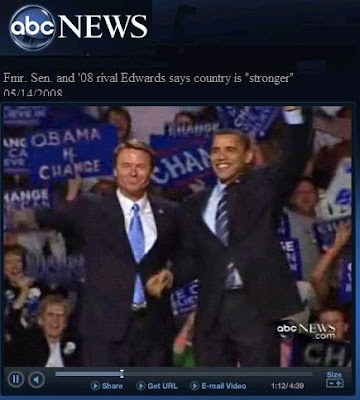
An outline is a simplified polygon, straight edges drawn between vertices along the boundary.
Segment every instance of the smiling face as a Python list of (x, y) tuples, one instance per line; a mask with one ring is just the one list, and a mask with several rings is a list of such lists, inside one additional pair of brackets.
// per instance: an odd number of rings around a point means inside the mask
[(23, 267), (23, 263), (22, 256), (18, 254), (10, 252), (9, 252), (4, 255), (4, 273), (6, 278), (11, 282), (16, 282), (24, 276)]
[(211, 161), (214, 172), (222, 184), (228, 184), (234, 181), (240, 175), (244, 172), (246, 165), (252, 161), (253, 154), (241, 137), (235, 134), (230, 133), (226, 134), (215, 135), (211, 150)]
[(124, 195), (134, 201), (136, 201), (143, 197), (148, 187), (153, 169), (152, 165), (151, 156), (143, 150), (130, 148), (124, 148), (118, 153), (115, 168), (115, 175), (119, 189)]
[(64, 332), (67, 326), (67, 320), (68, 318), (65, 306), (61, 303), (49, 303), (46, 307), (40, 318), (40, 322), (42, 326), (45, 336), (48, 340), (53, 341), (59, 340)]

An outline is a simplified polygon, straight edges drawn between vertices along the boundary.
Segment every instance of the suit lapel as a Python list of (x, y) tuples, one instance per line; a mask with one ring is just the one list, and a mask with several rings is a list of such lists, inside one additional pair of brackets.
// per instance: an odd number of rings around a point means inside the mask
[(254, 203), (255, 199), (253, 199), (249, 190), (249, 180), (247, 175), (240, 177), (232, 184), (228, 187), (228, 209), (229, 215), (230, 237), (230, 243), (242, 240), (248, 233), (249, 228), (251, 228), (254, 215)]
[(204, 233), (204, 234), (208, 235), (211, 240), (214, 240), (219, 244), (223, 245), (219, 238), (213, 233), (206, 223), (203, 216), (205, 210), (208, 204), (208, 202), (213, 190), (213, 187), (209, 188), (208, 188), (203, 192), (201, 193), (201, 197), (200, 197), (198, 206), (196, 214), (196, 218), (198, 218), (198, 221)]
[(115, 192), (113, 192), (108, 195), (104, 196), (103, 203), (102, 214), (104, 218), (102, 222), (104, 225), (104, 239), (108, 241), (112, 248), (118, 252), (122, 257), (126, 257), (130, 258), (135, 263), (133, 254), (128, 238), (125, 228), (125, 221), (123, 212)]

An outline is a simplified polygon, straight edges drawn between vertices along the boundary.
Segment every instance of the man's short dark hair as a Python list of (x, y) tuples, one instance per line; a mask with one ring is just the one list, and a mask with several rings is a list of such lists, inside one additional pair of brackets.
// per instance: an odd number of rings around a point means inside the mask
[(115, 149), (114, 154), (114, 168), (116, 165), (117, 159), (120, 152), (126, 149), (133, 149), (142, 151), (148, 154), (150, 158), (152, 168), (154, 168), (155, 164), (155, 153), (153, 149), (146, 143), (143, 141), (136, 139), (132, 138), (124, 141), (118, 145)]
[(249, 150), (251, 147), (251, 141), (250, 137), (241, 131), (236, 129), (226, 128), (222, 129), (220, 129), (214, 132), (213, 136), (213, 140), (216, 136), (230, 135), (234, 135), (238, 137), (243, 145), (245, 150)]
[(189, 119), (191, 121), (191, 125), (194, 125), (196, 122), (196, 118), (194, 114), (189, 111), (184, 110), (177, 113), (174, 118), (174, 122), (176, 123), (176, 120), (181, 117), (185, 117)]
[(335, 312), (339, 313), (343, 316), (344, 322), (346, 319), (346, 313), (344, 307), (338, 304), (327, 304), (329, 305), (323, 305), (316, 313), (317, 319), (319, 319), (322, 314), (328, 312)]
[(310, 184), (311, 184), (316, 191), (318, 190), (318, 188), (314, 179), (308, 176), (301, 176), (297, 181), (295, 187), (296, 189), (302, 182), (306, 182)]

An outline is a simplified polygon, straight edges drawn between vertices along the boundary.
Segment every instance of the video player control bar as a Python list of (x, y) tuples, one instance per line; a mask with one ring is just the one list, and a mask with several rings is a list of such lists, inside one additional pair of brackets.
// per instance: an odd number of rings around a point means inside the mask
[[(261, 376), (272, 377), (308, 377), (313, 376), (313, 372), (256, 372), (226, 371), (222, 372), (216, 371), (207, 372), (201, 371), (170, 371), (166, 372), (152, 371), (143, 371), (139, 372), (127, 371), (126, 374), (127, 377), (180, 377), (193, 376), (202, 377), (222, 376), (227, 377), (231, 376), (238, 377), (257, 377)], [(124, 369), (119, 372), (114, 372), (94, 371), (90, 372), (72, 371), (59, 371), (55, 372), (55, 376), (60, 377), (116, 377), (124, 378)]]

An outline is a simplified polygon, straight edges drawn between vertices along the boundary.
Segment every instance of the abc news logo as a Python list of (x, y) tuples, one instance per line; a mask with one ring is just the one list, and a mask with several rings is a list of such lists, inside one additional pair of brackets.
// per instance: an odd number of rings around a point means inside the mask
[(315, 323), (303, 324), (297, 324), (291, 320), (282, 320), (277, 323), (276, 329), (281, 338), (285, 339), (289, 339), (293, 337), (298, 334), (304, 334), (309, 335), (316, 339), (335, 339), (336, 328), (332, 325), (328, 324)]
[[(70, 34), (80, 39), (99, 39), (106, 35), (112, 39), (120, 38), (137, 39), (142, 39), (146, 37), (148, 33), (147, 22), (147, 15), (143, 14), (128, 14), (124, 15), (76, 15), (71, 19), (64, 15), (57, 15), (58, 19), (59, 31), (58, 39), (66, 39)], [(41, 6), (35, 5), (30, 5), (21, 8), (14, 13), (11, 19), (9, 28), (11, 37), (15, 44), (25, 50), (34, 51), (43, 49), (49, 45), (56, 36), (57, 25), (54, 17), (48, 10)]]

